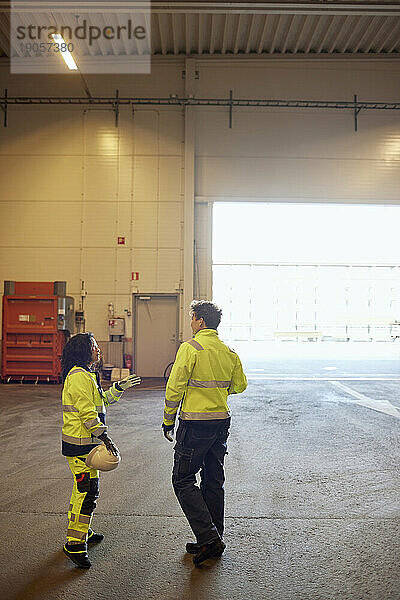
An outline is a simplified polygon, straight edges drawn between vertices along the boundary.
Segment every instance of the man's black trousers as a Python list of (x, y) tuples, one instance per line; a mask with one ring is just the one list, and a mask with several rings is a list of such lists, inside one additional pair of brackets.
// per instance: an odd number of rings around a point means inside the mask
[[(227, 452), (227, 439), (229, 434), (230, 418), (219, 420), (189, 421), (179, 420), (179, 425), (177, 430), (172, 481), (175, 493), (183, 511), (195, 535), (198, 544), (203, 545), (223, 536), (224, 524), (224, 459)], [(200, 470), (200, 489), (196, 484), (196, 475)]]

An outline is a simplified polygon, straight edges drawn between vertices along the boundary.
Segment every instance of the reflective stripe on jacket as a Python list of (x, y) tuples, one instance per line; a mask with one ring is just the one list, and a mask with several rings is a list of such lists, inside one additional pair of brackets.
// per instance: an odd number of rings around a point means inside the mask
[(108, 430), (105, 424), (106, 411), (105, 406), (117, 402), (123, 393), (115, 384), (105, 392), (98, 386), (95, 373), (88, 371), (84, 368), (75, 366), (69, 372), (65, 380), (62, 393), (63, 424), (62, 431), (62, 453), (67, 456), (80, 456), (88, 453), (92, 448), (101, 443), (98, 436)]
[(164, 414), (164, 425), (174, 424), (178, 408), (181, 404), (179, 418), (186, 420), (201, 420), (224, 419), (230, 416), (227, 400), (227, 395), (242, 392), (247, 388), (247, 379), (243, 372), (241, 361), (236, 353), (228, 348), (219, 338), (216, 330), (207, 328), (199, 331), (192, 340), (182, 343), (179, 349), (167, 384)]

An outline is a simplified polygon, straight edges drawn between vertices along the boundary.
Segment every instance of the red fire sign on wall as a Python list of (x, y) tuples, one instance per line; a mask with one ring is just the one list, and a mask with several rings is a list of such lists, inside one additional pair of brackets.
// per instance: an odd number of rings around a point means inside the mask
[(117, 241), (118, 245), (125, 245), (125, 239), (127, 238), (118, 236)]
[(132, 280), (134, 281), (138, 281), (139, 279), (139, 272), (132, 272)]

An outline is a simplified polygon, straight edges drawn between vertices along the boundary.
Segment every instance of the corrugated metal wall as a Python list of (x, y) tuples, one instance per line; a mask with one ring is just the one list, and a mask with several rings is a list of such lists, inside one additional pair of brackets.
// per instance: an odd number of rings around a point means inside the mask
[[(57, 107), (18, 108), (9, 111), (9, 127), (0, 127), (0, 280), (67, 280), (69, 292), (78, 300), (81, 280), (85, 280), (87, 325), (101, 339), (107, 339), (107, 305), (111, 300), (119, 313), (131, 308), (132, 271), (140, 272), (139, 292), (175, 292), (183, 278), (184, 170), (184, 112), (178, 108), (142, 108), (121, 111), (119, 129), (115, 128), (113, 111)], [(211, 264), (210, 203), (216, 200), (314, 201), (399, 203), (400, 123), (398, 112), (360, 113), (358, 133), (354, 133), (352, 111), (237, 109), (233, 111), (233, 129), (229, 129), (228, 108), (196, 108), (195, 113), (195, 192), (198, 202), (195, 213), (195, 296), (208, 297), (211, 289)], [(236, 98), (259, 98), (351, 100), (356, 93), (360, 100), (398, 100), (399, 63), (392, 61), (229, 61), (195, 60), (191, 85), (195, 97), (228, 97), (231, 88)], [(92, 95), (113, 95), (118, 86), (121, 96), (155, 96), (182, 95), (188, 82), (183, 79), (184, 60), (154, 65), (152, 75), (125, 78), (93, 76), (89, 80)], [(83, 95), (78, 79), (4, 76), (4, 85), (11, 95)], [(116, 236), (125, 236), (126, 246), (117, 246)], [(127, 322), (128, 336), (132, 326)]]
[(359, 131), (355, 134), (351, 112), (340, 111), (298, 112), (287, 109), (278, 111), (257, 109), (250, 112), (243, 110), (234, 113), (234, 129), (228, 130), (227, 116), (220, 112), (198, 111), (197, 182), (197, 195), (208, 197), (230, 197), (234, 199), (246, 198), (288, 201), (373, 202), (395, 202), (399, 201), (400, 173), (398, 163), (400, 156), (400, 121), (398, 111), (361, 114), (359, 121)]
[[(124, 316), (124, 309), (131, 310), (131, 294), (136, 291), (155, 292), (175, 292), (182, 280), (183, 168), (183, 115), (180, 109), (149, 110), (142, 107), (133, 114), (130, 109), (121, 110), (118, 129), (112, 110), (83, 110), (58, 107), (10, 111), (9, 127), (0, 129), (0, 241), (2, 248), (0, 255), (0, 278), (15, 280), (66, 280), (68, 293), (74, 296), (78, 305), (82, 279), (88, 294), (85, 302), (86, 328), (95, 332), (99, 339), (107, 339), (108, 302), (113, 302), (117, 314)], [(131, 337), (131, 319), (127, 319), (126, 336)], [(139, 272), (139, 281), (131, 282), (131, 272)], [(125, 237), (125, 245), (117, 245), (117, 237)]]
[[(210, 294), (211, 251), (207, 251), (208, 232), (211, 226), (211, 215), (206, 206), (215, 201), (315, 202), (400, 204), (400, 111), (361, 112), (358, 117), (358, 131), (354, 132), (354, 116), (351, 110), (271, 109), (233, 109), (233, 129), (229, 129), (229, 109), (201, 108), (196, 111), (196, 180), (195, 185), (197, 221), (195, 235), (199, 247), (198, 286), (201, 298)], [(209, 64), (202, 71), (201, 92), (203, 96), (226, 97), (232, 88), (235, 98), (296, 99), (351, 101), (355, 93), (362, 101), (399, 101), (398, 86), (400, 65), (360, 61), (293, 62), (289, 63), (249, 64), (247, 68), (242, 63), (230, 66), (228, 62)]]

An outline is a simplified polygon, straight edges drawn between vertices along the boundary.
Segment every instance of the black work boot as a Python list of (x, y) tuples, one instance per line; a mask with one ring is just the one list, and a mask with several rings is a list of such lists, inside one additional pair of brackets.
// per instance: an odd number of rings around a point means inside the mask
[(87, 552), (87, 547), (86, 543), (72, 544), (66, 543), (63, 548), (63, 551), (68, 557), (73, 562), (80, 568), (86, 569), (90, 568), (91, 564)]
[(197, 554), (200, 550), (201, 546), (200, 545), (196, 543), (192, 543), (188, 542), (187, 544), (186, 542), (186, 552), (192, 554)]
[(104, 535), (100, 533), (95, 533), (93, 530), (89, 529), (88, 534), (87, 543), (89, 544), (93, 543), (97, 543), (101, 542), (104, 538)]
[[(186, 544), (186, 552), (190, 554), (196, 554), (200, 551), (201, 545), (197, 543), (193, 543), (189, 542), (187, 543)], [(219, 554), (216, 555), (219, 556), (223, 553)]]
[(207, 544), (201, 546), (199, 552), (193, 556), (193, 562), (196, 567), (198, 566), (206, 560), (210, 558), (221, 557), (226, 547), (225, 543), (221, 539), (217, 539)]

